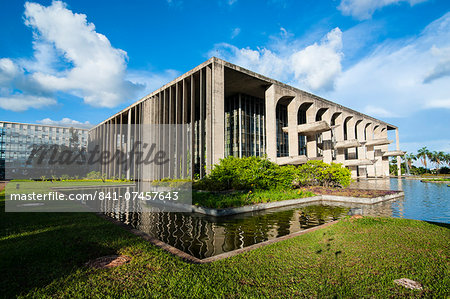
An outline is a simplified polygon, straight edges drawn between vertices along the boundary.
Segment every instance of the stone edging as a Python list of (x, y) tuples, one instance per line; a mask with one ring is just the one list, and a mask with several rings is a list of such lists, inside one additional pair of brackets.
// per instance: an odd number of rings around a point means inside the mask
[(345, 196), (327, 195), (320, 195), (311, 197), (274, 202), (264, 203), (233, 208), (216, 209), (192, 205), (192, 212), (218, 217), (257, 211), (293, 205), (305, 203), (320, 202), (344, 202), (348, 203), (371, 204), (375, 204), (384, 201), (404, 196), (404, 191), (398, 191), (397, 193), (371, 198), (349, 197)]

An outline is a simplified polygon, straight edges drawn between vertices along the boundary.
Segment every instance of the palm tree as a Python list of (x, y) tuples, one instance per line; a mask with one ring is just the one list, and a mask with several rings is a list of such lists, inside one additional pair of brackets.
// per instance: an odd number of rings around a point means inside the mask
[(427, 168), (427, 158), (430, 157), (430, 151), (426, 148), (428, 147), (422, 147), (422, 148), (418, 150), (418, 154), (415, 156), (419, 159), (422, 159), (422, 163), (425, 167), (426, 170)]
[(442, 151), (436, 152), (438, 151), (435, 151), (431, 153), (431, 155), (430, 162), (431, 160), (434, 164), (435, 162), (437, 172), (439, 173), (439, 171), (441, 164), (446, 162), (447, 154)]
[(414, 154), (411, 153), (404, 155), (404, 158), (410, 170), (412, 167), (412, 161), (416, 161), (417, 159), (417, 158)]

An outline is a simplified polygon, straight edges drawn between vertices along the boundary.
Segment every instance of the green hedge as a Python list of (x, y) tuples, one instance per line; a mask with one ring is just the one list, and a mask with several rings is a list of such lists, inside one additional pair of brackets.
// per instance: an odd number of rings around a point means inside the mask
[(256, 157), (250, 157), (238, 158), (231, 156), (220, 160), (219, 164), (215, 165), (210, 174), (201, 180), (195, 183), (193, 187), (196, 189), (213, 191), (234, 190), (267, 190), (293, 188), (306, 185), (339, 186), (344, 187), (349, 185), (351, 173), (348, 169), (344, 168), (339, 164), (332, 163), (331, 165), (325, 163), (321, 161), (310, 161), (305, 164), (298, 167), (294, 166), (280, 166), (264, 158)]

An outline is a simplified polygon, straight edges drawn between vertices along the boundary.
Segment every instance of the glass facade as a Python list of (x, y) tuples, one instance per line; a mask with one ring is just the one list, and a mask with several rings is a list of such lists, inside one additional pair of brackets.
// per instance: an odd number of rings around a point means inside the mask
[(245, 157), (250, 156), (261, 156), (265, 155), (266, 142), (265, 121), (265, 105), (264, 100), (244, 94), (236, 94), (225, 99), (225, 156)]
[(277, 157), (285, 157), (289, 156), (289, 145), (288, 134), (287, 132), (283, 132), (282, 128), (288, 126), (287, 107), (286, 105), (279, 103), (278, 102), (276, 109), (276, 121), (277, 143)]
[[(299, 145), (298, 147), (299, 151), (299, 155), (307, 155), (307, 149), (306, 136), (301, 134), (298, 134), (298, 139)], [(298, 119), (297, 121), (298, 125), (305, 124), (307, 123), (306, 112), (306, 110), (301, 108), (300, 108), (298, 112)]]
[(87, 147), (88, 130), (69, 128), (17, 123), (5, 122), (0, 122), (0, 164), (1, 168), (0, 173), (2, 175), (1, 179), (5, 179), (5, 170), (20, 171), (33, 166), (26, 163), (32, 151), (36, 146), (45, 145), (63, 145), (69, 147)]

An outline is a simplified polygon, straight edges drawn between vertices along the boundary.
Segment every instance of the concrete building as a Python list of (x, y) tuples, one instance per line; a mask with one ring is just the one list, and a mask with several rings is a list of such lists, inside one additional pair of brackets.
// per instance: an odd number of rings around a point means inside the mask
[(84, 129), (45, 125), (0, 121), (0, 179), (12, 179), (5, 174), (17, 174), (19, 178), (21, 173), (25, 173), (35, 166), (26, 164), (26, 163), (34, 147), (43, 145), (74, 146), (78, 148), (87, 148), (88, 136), (88, 130)]
[[(237, 157), (252, 156), (264, 156), (281, 165), (293, 164), (298, 165), (310, 160), (320, 159), (327, 163), (335, 162), (341, 163), (352, 171), (353, 177), (381, 177), (389, 175), (389, 157), (403, 155), (399, 148), (398, 127), (264, 76), (217, 58), (213, 57), (109, 118), (90, 130), (89, 139), (95, 143), (103, 135), (102, 149), (114, 150), (121, 147), (124, 151), (128, 151), (133, 140), (142, 140), (150, 137), (138, 129), (118, 131), (116, 125), (130, 124), (187, 124), (192, 143), (189, 153), (181, 153), (182, 158), (188, 155), (190, 159), (178, 158), (181, 168), (188, 162), (190, 171), (181, 171), (176, 173), (154, 172), (149, 179), (159, 179), (166, 176), (177, 177), (203, 177), (219, 159), (232, 155)], [(129, 178), (135, 178), (147, 170), (132, 166), (126, 173), (114, 165), (102, 167), (102, 172), (110, 176), (118, 176), (125, 175)], [(396, 130), (396, 149), (391, 151), (388, 146), (393, 142), (387, 139), (389, 130)]]

